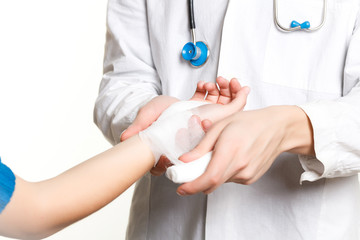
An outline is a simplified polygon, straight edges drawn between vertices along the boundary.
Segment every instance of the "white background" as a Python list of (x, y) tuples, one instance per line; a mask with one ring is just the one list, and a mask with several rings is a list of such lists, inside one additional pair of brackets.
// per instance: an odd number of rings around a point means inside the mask
[[(93, 122), (93, 108), (102, 74), (102, 65), (106, 28), (106, 0), (64, 0), (60, 1), (48, 0), (9, 0), (0, 2), (0, 151), (1, 160), (12, 168), (18, 175), (30, 181), (37, 181), (52, 177), (88, 158), (110, 147)], [(105, 208), (48, 239), (75, 240), (124, 239), (132, 190), (131, 189)]]

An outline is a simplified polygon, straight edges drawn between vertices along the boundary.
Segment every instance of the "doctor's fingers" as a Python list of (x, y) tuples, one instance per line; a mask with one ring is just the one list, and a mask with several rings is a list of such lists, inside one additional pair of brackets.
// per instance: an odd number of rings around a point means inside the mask
[[(248, 163), (243, 169), (239, 169), (239, 171), (235, 171), (235, 174), (229, 178), (226, 182), (232, 182), (245, 185), (249, 185), (255, 182), (264, 175), (271, 165), (271, 161), (260, 161), (260, 164), (254, 163), (260, 158), (253, 157), (247, 158), (249, 159), (244, 161)], [(239, 155), (238, 157), (237, 155), (238, 161), (244, 160), (244, 155), (242, 156)]]
[(226, 79), (222, 77), (218, 77), (216, 81), (220, 89), (220, 96), (218, 102), (218, 103), (222, 104), (226, 104), (230, 102), (235, 98), (237, 94), (241, 89), (242, 88), (240, 84), (236, 78), (233, 78), (229, 81)]
[(205, 82), (204, 81), (200, 81), (197, 83), (197, 87), (196, 90), (194, 94), (190, 100), (195, 100), (199, 101), (204, 100), (206, 95), (206, 91), (207, 91), (204, 86), (205, 86)]
[(247, 145), (245, 141), (236, 141), (230, 138), (233, 129), (227, 128), (228, 131), (223, 133), (214, 147), (213, 156), (204, 174), (192, 182), (184, 184), (185, 185), (179, 187), (178, 192), (183, 195), (191, 195), (200, 192), (204, 192), (205, 194), (209, 194), (215, 190), (221, 185), (226, 182), (232, 182), (247, 185), (252, 184), (265, 174), (272, 164), (276, 156), (275, 153), (267, 150), (258, 154), (254, 151), (249, 151), (249, 145)]
[(260, 141), (257, 141), (254, 143), (244, 147), (246, 150), (236, 156), (238, 161), (243, 161), (247, 162), (246, 167), (238, 171), (235, 171), (235, 173), (232, 177), (227, 180), (227, 182), (232, 182), (247, 185), (251, 184), (255, 182), (265, 174), (271, 166), (276, 158), (279, 154), (279, 152), (273, 148), (268, 146), (273, 145), (270, 143), (261, 142), (261, 144), (256, 144)]
[[(179, 157), (179, 161), (180, 160), (186, 163), (192, 161), (201, 157), (212, 150), (218, 138), (225, 127), (231, 122), (231, 118), (229, 117), (215, 123), (211, 125), (210, 129), (206, 126), (207, 128), (203, 130), (207, 132), (206, 133), (204, 137), (200, 142), (194, 149), (187, 153), (186, 153)], [(202, 122), (202, 126), (204, 127), (204, 122), (205, 122), (205, 124), (211, 124), (211, 120), (206, 120), (208, 121), (203, 121)]]
[(236, 78), (232, 78), (230, 81), (229, 86), (230, 84), (231, 99), (234, 99), (239, 91), (240, 91), (242, 87), (239, 82)]
[(231, 182), (245, 185), (249, 185), (252, 184), (258, 180), (267, 172), (268, 168), (266, 167), (265, 167), (258, 169), (255, 170), (250, 167), (247, 168), (242, 170), (243, 171), (238, 172), (235, 174), (229, 179), (225, 182)]
[(230, 81), (220, 76), (216, 78), (216, 82), (219, 88), (220, 94), (218, 101), (219, 104), (227, 104), (231, 102), (232, 98), (232, 96), (230, 86)]
[[(216, 88), (219, 92), (219, 96), (216, 103), (224, 105), (229, 103), (234, 99), (236, 98), (237, 94), (242, 88), (240, 84), (236, 78), (232, 78), (230, 81), (220, 76), (216, 78), (217, 87)], [(204, 86), (207, 92), (209, 93), (208, 96), (210, 99), (207, 98), (207, 101), (211, 99), (212, 103), (216, 98), (212, 96), (217, 93), (212, 91), (214, 91), (214, 86), (212, 83), (208, 83), (204, 85)]]
[(207, 96), (206, 96), (205, 100), (210, 102), (213, 103), (217, 103), (220, 95), (220, 92), (218, 88), (215, 83), (210, 82), (206, 82), (208, 83), (205, 83), (204, 88), (205, 88), (207, 92)]
[(217, 77), (216, 81), (218, 88), (215, 83), (206, 83), (203, 81), (199, 81), (197, 84), (196, 92), (190, 100), (205, 100), (214, 103), (222, 104), (224, 105), (229, 103), (235, 98), (237, 93), (241, 90), (241, 86), (238, 81), (234, 78), (230, 81), (229, 81), (222, 77)]
[(224, 99), (228, 99), (229, 100), (221, 104), (225, 104), (231, 101), (230, 83), (225, 78), (221, 85), (220, 84), (218, 89), (215, 83), (206, 83), (203, 81), (199, 81), (197, 84), (196, 92), (190, 100), (195, 100), (199, 101), (203, 100), (207, 101), (211, 103), (220, 103), (219, 100), (220, 98)]
[(250, 92), (250, 88), (246, 86), (245, 87), (241, 87), (239, 91), (235, 94), (237, 95), (232, 99), (231, 103), (227, 104), (226, 107), (228, 107), (232, 109), (232, 110), (229, 111), (234, 111), (234, 112), (243, 110), (246, 104), (247, 100), (247, 98)]
[(204, 155), (212, 149), (218, 137), (227, 124), (231, 122), (239, 116), (239, 112), (245, 107), (247, 99), (250, 90), (248, 87), (244, 87), (238, 92), (238, 96), (231, 103), (224, 105), (208, 105), (202, 106), (202, 111), (201, 115), (203, 118), (202, 125), (203, 129), (206, 133), (205, 137), (201, 141), (192, 151), (183, 155), (179, 158), (181, 161), (188, 162), (192, 161)]
[[(204, 174), (199, 177), (193, 181), (186, 183), (182, 185), (178, 188), (178, 193), (181, 195), (190, 195), (195, 194), (200, 192), (204, 192), (205, 194), (209, 194), (222, 184), (226, 182), (230, 177), (234, 175), (234, 170), (238, 168), (242, 168), (246, 165), (240, 165), (235, 161), (237, 152), (233, 145), (224, 143), (224, 139), (219, 139), (218, 144), (217, 143), (213, 152), (213, 156)], [(222, 147), (218, 148), (217, 147), (219, 143)]]

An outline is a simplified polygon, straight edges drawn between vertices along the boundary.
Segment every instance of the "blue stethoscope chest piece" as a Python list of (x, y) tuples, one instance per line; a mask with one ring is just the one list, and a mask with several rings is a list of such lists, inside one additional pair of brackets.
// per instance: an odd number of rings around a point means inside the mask
[(207, 61), (210, 52), (208, 47), (204, 42), (200, 41), (196, 41), (196, 38), (194, 10), (193, 0), (189, 0), (188, 2), (189, 8), (189, 20), (192, 39), (192, 41), (185, 44), (182, 50), (181, 54), (184, 60), (189, 61), (190, 65), (194, 67), (200, 67), (204, 65)]
[(185, 44), (182, 50), (182, 56), (185, 60), (189, 61), (191, 65), (195, 67), (199, 67), (205, 64), (207, 60), (209, 55), (209, 51), (207, 45), (203, 42), (199, 41), (197, 42), (196, 43), (196, 47), (193, 42), (189, 42)]

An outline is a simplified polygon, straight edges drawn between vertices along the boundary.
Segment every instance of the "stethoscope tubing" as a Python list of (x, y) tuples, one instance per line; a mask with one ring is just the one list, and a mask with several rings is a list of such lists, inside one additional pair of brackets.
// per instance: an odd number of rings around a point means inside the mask
[(189, 17), (190, 29), (194, 29), (196, 28), (194, 14), (194, 7), (193, 0), (189, 0)]
[(194, 13), (194, 5), (193, 0), (189, 0), (188, 2), (189, 6), (189, 20), (191, 35), (192, 41), (196, 46), (196, 27)]

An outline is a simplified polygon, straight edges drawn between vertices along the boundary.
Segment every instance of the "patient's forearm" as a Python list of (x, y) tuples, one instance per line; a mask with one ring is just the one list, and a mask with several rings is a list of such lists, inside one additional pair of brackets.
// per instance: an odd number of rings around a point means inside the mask
[(40, 238), (50, 235), (74, 222), (87, 216), (104, 206), (113, 200), (123, 192), (148, 171), (150, 170), (154, 163), (154, 159), (151, 151), (136, 135), (124, 142), (82, 163), (52, 179), (36, 183), (29, 183), (17, 177), (17, 181), (14, 194), (9, 204), (0, 215), (0, 234), (21, 238)]

